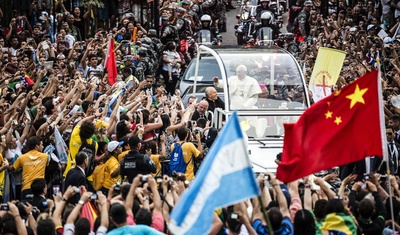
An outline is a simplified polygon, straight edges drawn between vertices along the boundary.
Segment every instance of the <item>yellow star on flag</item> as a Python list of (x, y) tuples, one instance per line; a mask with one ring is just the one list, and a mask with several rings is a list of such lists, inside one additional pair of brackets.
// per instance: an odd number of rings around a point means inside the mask
[(342, 121), (340, 116), (338, 117), (336, 117), (334, 123), (336, 123), (338, 126)]
[(365, 88), (361, 90), (360, 89), (357, 83), (355, 90), (353, 94), (346, 96), (346, 98), (351, 100), (350, 107), (351, 108), (358, 102), (365, 104), (365, 102), (363, 96), (366, 92), (367, 92), (368, 88)]
[(332, 118), (332, 116), (333, 112), (329, 111), (328, 111), (325, 113), (326, 119), (331, 118)]

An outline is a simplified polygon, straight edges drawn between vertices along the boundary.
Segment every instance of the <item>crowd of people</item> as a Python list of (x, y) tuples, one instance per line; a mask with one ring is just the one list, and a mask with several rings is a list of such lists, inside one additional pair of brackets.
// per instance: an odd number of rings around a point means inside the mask
[[(149, 22), (140, 22), (131, 11), (138, 6), (130, 1), (101, 1), (99, 6), (71, 0), (59, 1), (53, 10), (46, 1), (13, 1), (16, 11), (11, 19), (5, 19), (1, 10), (0, 61), (0, 135), (0, 195), (4, 203), (0, 206), (0, 234), (129, 234), (156, 234), (169, 233), (167, 225), (170, 213), (184, 191), (193, 181), (198, 168), (219, 131), (211, 126), (208, 111), (225, 107), (214, 86), (207, 87), (202, 101), (191, 96), (185, 104), (175, 88), (181, 73), (195, 53), (188, 41), (200, 29), (209, 29), (213, 39), (219, 39), (218, 30), (226, 31), (225, 11), (234, 8), (231, 1), (203, 1), (198, 0), (164, 1), (160, 6), (160, 30), (151, 29)], [(397, 53), (400, 48), (399, 23), (400, 1), (333, 1), (325, 18), (320, 9), (321, 1), (299, 1), (289, 3), (288, 31), (295, 33), (293, 37), (286, 35), (281, 46), (290, 49), (300, 63), (306, 65), (306, 78), (310, 77), (319, 47), (335, 48), (348, 52), (335, 90), (341, 88), (377, 66), (381, 66), (384, 99), (391, 175), (385, 175), (386, 170), (377, 157), (342, 167), (338, 170), (313, 175), (287, 184), (278, 181), (272, 173), (258, 174), (257, 179), (262, 192), (260, 199), (253, 199), (215, 211), (210, 234), (270, 234), (270, 228), (277, 234), (322, 234), (330, 230), (348, 234), (388, 234), (400, 229), (399, 175), (400, 131), (400, 107), (398, 99), (400, 72)], [(118, 75), (114, 84), (109, 84), (105, 64), (108, 41), (114, 39)], [(251, 105), (264, 93), (273, 94), (266, 86), (258, 88), (255, 84), (257, 92), (246, 95)], [(184, 172), (171, 171), (169, 161), (183, 157)], [(236, 75), (230, 80), (246, 77), (247, 68), (239, 64)], [(215, 78), (215, 87), (222, 86), (222, 82)], [(269, 224), (265, 218), (264, 208), (268, 212)], [(238, 104), (247, 101), (240, 97)]]

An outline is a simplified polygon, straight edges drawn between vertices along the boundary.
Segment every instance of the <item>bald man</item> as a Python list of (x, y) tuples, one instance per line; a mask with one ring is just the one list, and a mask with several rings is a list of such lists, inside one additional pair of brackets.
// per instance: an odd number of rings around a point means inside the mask
[(204, 119), (208, 120), (208, 116), (207, 113), (209, 105), (207, 101), (205, 100), (201, 100), (197, 106), (197, 108), (193, 114), (191, 120), (196, 121), (200, 118), (204, 118)]
[(207, 87), (205, 91), (206, 100), (208, 103), (209, 104), (208, 109), (209, 110), (213, 112), (214, 112), (215, 108), (220, 108), (224, 110), (225, 108), (225, 104), (218, 95), (217, 90), (213, 87)]
[[(262, 93), (261, 89), (257, 81), (253, 78), (246, 75), (247, 69), (245, 65), (239, 65), (236, 69), (236, 76), (232, 76), (228, 78), (228, 86), (230, 98), (230, 104), (232, 110), (239, 109), (254, 109), (256, 104), (258, 100), (258, 94)], [(218, 77), (214, 77), (213, 79), (216, 87), (223, 88), (224, 86), (223, 81), (218, 79)]]

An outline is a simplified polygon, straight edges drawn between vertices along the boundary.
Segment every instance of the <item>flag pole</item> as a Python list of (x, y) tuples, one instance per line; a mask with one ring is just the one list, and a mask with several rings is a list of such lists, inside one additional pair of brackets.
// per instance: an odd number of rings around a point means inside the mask
[[(267, 224), (269, 232), (270, 235), (274, 235), (274, 234), (271, 223), (269, 217), (269, 216), (264, 205), (261, 195), (258, 195), (258, 199), (260, 202), (261, 207), (263, 215), (264, 215), (264, 218)], [(268, 190), (267, 188), (266, 190)]]
[(392, 221), (392, 228), (394, 232), (395, 230), (394, 217), (392, 193), (390, 181), (390, 169), (388, 156), (387, 145), (386, 131), (385, 120), (383, 110), (383, 103), (381, 102), (383, 99), (383, 95), (381, 78), (380, 57), (379, 51), (377, 51), (377, 55), (378, 75), (378, 89), (379, 109), (380, 119), (381, 133), (381, 137), (383, 145), (382, 146), (383, 155), (383, 160), (386, 160), (386, 171), (388, 184), (390, 203), (390, 210)]

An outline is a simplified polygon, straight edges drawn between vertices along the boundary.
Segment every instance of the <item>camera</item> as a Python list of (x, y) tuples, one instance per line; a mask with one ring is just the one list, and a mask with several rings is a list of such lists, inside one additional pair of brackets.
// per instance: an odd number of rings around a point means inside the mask
[(141, 182), (147, 182), (148, 181), (148, 177), (149, 176), (145, 175), (141, 177)]
[(97, 200), (98, 199), (98, 195), (95, 193), (93, 193), (90, 198), (90, 200)]
[(161, 176), (157, 176), (156, 179), (157, 184), (158, 183), (162, 183), (163, 181), (162, 177)]
[(236, 220), (240, 217), (239, 216), (237, 213), (231, 213), (231, 214), (230, 218)]
[(387, 175), (381, 175), (381, 178), (380, 176), (381, 181), (386, 181), (387, 179)]
[(270, 181), (270, 175), (265, 175), (264, 178), (265, 181)]
[(9, 207), (7, 203), (2, 203), (0, 206), (0, 210), (7, 211), (9, 210)]
[(201, 136), (203, 133), (203, 132), (202, 128), (198, 127), (194, 128), (193, 131), (194, 135), (200, 134)]
[(117, 195), (118, 194), (121, 192), (121, 186), (118, 182), (114, 187), (114, 191)]
[(75, 188), (74, 191), (76, 194), (80, 194), (80, 189), (79, 188)]
[(363, 178), (365, 180), (369, 180), (370, 178), (369, 179), (369, 174), (368, 173), (364, 173)]
[(276, 157), (277, 160), (280, 161), (281, 161), (282, 156), (282, 152), (280, 153), (278, 153)]

